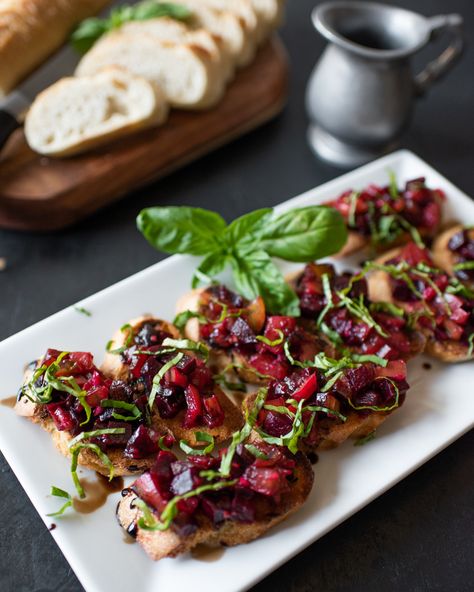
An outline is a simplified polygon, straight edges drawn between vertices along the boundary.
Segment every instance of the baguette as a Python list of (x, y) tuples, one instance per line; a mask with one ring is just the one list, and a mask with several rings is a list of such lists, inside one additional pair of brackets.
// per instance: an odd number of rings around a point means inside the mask
[(141, 528), (137, 523), (144, 513), (135, 504), (138, 498), (133, 486), (123, 492), (124, 496), (117, 506), (117, 519), (124, 530), (133, 536), (151, 558), (156, 561), (168, 557), (175, 557), (190, 551), (198, 544), (205, 544), (209, 546), (232, 546), (247, 543), (259, 537), (300, 508), (307, 498), (312, 488), (314, 478), (312, 468), (305, 456), (299, 453), (293, 457), (279, 449), (258, 443), (255, 439), (251, 440), (253, 444), (265, 450), (278, 450), (280, 454), (289, 456), (294, 464), (292, 477), (277, 503), (272, 503), (261, 494), (253, 497), (257, 515), (254, 520), (239, 520), (227, 517), (214, 523), (206, 513), (198, 509), (193, 517), (194, 521), (191, 528), (175, 528), (173, 523), (166, 531), (151, 531)]
[(121, 32), (127, 34), (132, 34), (140, 35), (143, 33), (148, 34), (160, 41), (185, 44), (200, 47), (210, 55), (216, 69), (216, 76), (223, 76), (226, 81), (232, 78), (234, 71), (234, 62), (222, 38), (204, 28), (198, 28), (194, 29), (184, 23), (168, 17), (152, 19), (141, 21), (132, 21), (125, 24), (121, 27)]
[(95, 14), (109, 4), (111, 0), (1, 0), (0, 9), (0, 97), (7, 94), (28, 74), (39, 65), (66, 40), (72, 28), (82, 20)]
[(160, 89), (142, 78), (117, 68), (109, 68), (92, 76), (80, 78), (63, 78), (38, 95), (27, 115), (25, 123), (25, 135), (30, 148), (41, 154), (55, 156), (68, 156), (82, 152), (141, 129), (161, 124), (167, 118), (168, 106)]
[(213, 6), (202, 0), (176, 0), (176, 3), (185, 6), (191, 10), (193, 15), (190, 21), (194, 27), (204, 28), (212, 33), (221, 37), (228, 51), (232, 57), (237, 67), (243, 67), (247, 65), (254, 59), (256, 51), (256, 43), (252, 36), (248, 34), (248, 28), (245, 20), (234, 11), (226, 9), (227, 7), (220, 9)]
[(166, 99), (172, 107), (197, 110), (210, 108), (218, 103), (224, 94), (226, 80), (221, 70), (217, 68), (211, 54), (200, 45), (162, 41), (149, 34), (128, 33), (118, 30), (103, 36), (81, 60), (76, 71), (77, 76), (90, 76), (108, 66), (119, 66), (156, 84), (162, 88)]

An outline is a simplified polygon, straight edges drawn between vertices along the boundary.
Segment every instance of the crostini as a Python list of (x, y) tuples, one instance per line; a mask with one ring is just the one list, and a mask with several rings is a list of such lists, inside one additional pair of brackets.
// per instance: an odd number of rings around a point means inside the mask
[(474, 226), (467, 226), (457, 225), (446, 230), (437, 237), (433, 244), (432, 256), (435, 264), (449, 274), (454, 276), (470, 288), (474, 290)]
[(414, 239), (431, 240), (436, 234), (442, 221), (442, 208), (445, 196), (441, 190), (427, 188), (424, 177), (407, 181), (404, 189), (400, 190), (393, 179), (388, 186), (370, 185), (362, 191), (349, 190), (326, 204), (338, 210), (345, 218), (349, 234), (347, 242), (338, 256), (347, 256), (369, 246), (379, 252)]
[(153, 560), (180, 555), (203, 543), (210, 546), (233, 546), (249, 542), (260, 536), (294, 512), (306, 501), (313, 484), (313, 470), (304, 454), (293, 455), (284, 448), (267, 444), (251, 437), (233, 449), (227, 476), (221, 476), (222, 459), (229, 455), (230, 448), (221, 452), (221, 458), (211, 455), (188, 456), (185, 460), (180, 460), (171, 452), (160, 452), (153, 467), (134, 482), (132, 486), (125, 490), (117, 508), (117, 517), (120, 524), (129, 534), (133, 536)]
[[(264, 402), (258, 414), (255, 427), (261, 438), (270, 443), (286, 446), (293, 452), (299, 449), (307, 454), (337, 446), (349, 438), (363, 438), (371, 435), (386, 418), (403, 404), (409, 386), (406, 380), (406, 365), (402, 360), (383, 362), (381, 366), (373, 363), (354, 363), (350, 358), (334, 360), (320, 354), (311, 367), (297, 369), (285, 379), (269, 383)], [(257, 398), (254, 394), (245, 401), (245, 406), (251, 411)]]
[(391, 304), (371, 302), (368, 296), (367, 282), (363, 274), (337, 273), (331, 264), (309, 263), (302, 271), (287, 277), (288, 281), (299, 297), (301, 314), (309, 322), (308, 327), (334, 346), (341, 352), (346, 351), (363, 355), (375, 355), (387, 360), (410, 359), (424, 350), (426, 342), (424, 335), (419, 331), (410, 328), (403, 310)]
[(25, 374), (25, 381), (19, 392), (15, 409), (18, 414), (26, 417), (50, 433), (57, 448), (66, 456), (76, 456), (79, 464), (105, 475), (109, 474), (112, 467), (115, 475), (133, 475), (150, 467), (159, 448), (159, 440), (164, 437), (168, 443), (173, 441), (169, 432), (162, 428), (151, 427), (146, 398), (121, 380), (113, 380), (102, 373), (94, 364), (92, 354), (85, 352), (63, 352), (49, 348), (45, 355), (36, 363), (30, 366)]
[(367, 265), (373, 271), (368, 275), (369, 295), (372, 300), (392, 303), (401, 308), (411, 317), (413, 322), (427, 337), (426, 352), (431, 355), (445, 362), (459, 362), (474, 359), (474, 292), (460, 282), (457, 278), (448, 276), (444, 271), (436, 267), (427, 249), (422, 249), (412, 242), (405, 246), (391, 251)]
[(265, 384), (275, 378), (284, 378), (291, 370), (291, 364), (285, 353), (285, 344), (290, 347), (296, 360), (303, 361), (311, 359), (325, 347), (328, 354), (333, 352), (332, 346), (306, 331), (297, 321), (296, 317), (267, 315), (263, 301), (260, 297), (251, 302), (220, 284), (191, 292), (179, 300), (177, 307), (177, 323), (184, 325), (184, 332), (187, 337), (197, 337), (209, 344), (213, 352), (214, 366), (220, 370), (233, 369), (244, 382), (255, 384)]
[(187, 339), (181, 340), (177, 330), (171, 323), (149, 316), (145, 316), (130, 321), (119, 330), (108, 345), (108, 351), (101, 370), (107, 374), (124, 379), (133, 388), (147, 397), (151, 411), (151, 424), (169, 429), (177, 438), (195, 443), (198, 430), (209, 432), (218, 441), (223, 441), (239, 428), (242, 422), (240, 410), (233, 404), (214, 380), (212, 371), (207, 364), (208, 348), (202, 343)]

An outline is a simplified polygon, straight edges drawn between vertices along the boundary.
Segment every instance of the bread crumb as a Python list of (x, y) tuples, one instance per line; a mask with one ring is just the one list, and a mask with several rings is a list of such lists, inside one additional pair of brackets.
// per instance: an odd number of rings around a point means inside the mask
[(2, 257), (0, 257), (0, 272), (5, 270), (7, 266), (7, 263), (6, 258)]

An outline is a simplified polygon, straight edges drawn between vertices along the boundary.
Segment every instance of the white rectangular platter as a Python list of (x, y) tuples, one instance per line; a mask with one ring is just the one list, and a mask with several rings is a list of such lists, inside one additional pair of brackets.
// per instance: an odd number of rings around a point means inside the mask
[[(218, 561), (207, 563), (186, 557), (154, 563), (147, 558), (139, 546), (125, 544), (114, 515), (119, 494), (111, 496), (106, 505), (89, 515), (71, 513), (55, 521), (59, 526), (51, 533), (83, 585), (88, 592), (134, 589), (144, 592), (173, 590), (179, 592), (195, 589), (198, 582), (204, 582), (207, 592), (233, 592), (245, 590), (399, 481), (472, 427), (474, 423), (474, 399), (471, 385), (474, 381), (474, 363), (447, 366), (434, 362), (430, 371), (422, 368), (423, 357), (409, 363), (409, 379), (411, 387), (404, 406), (383, 425), (376, 438), (364, 447), (354, 447), (350, 441), (336, 450), (322, 453), (316, 471), (315, 487), (308, 501), (301, 511), (262, 538), (250, 544), (226, 550)], [(105, 344), (114, 331), (130, 318), (148, 312), (172, 320), (176, 299), (188, 289), (195, 261), (192, 257), (174, 256), (80, 302), (93, 314), (88, 318), (70, 307), (0, 343), (0, 375), (2, 379), (0, 398), (5, 398), (15, 393), (21, 383), (23, 364), (38, 357), (48, 348), (93, 351), (98, 363), (102, 360)], [(0, 448), (47, 526), (52, 523), (46, 514), (59, 508), (58, 500), (47, 495), (52, 484), (73, 492), (69, 474), (69, 462), (55, 451), (48, 435), (4, 406), (0, 406)], [(428, 165), (409, 151), (398, 151), (312, 190), (281, 205), (278, 210), (321, 203), (350, 188), (359, 189), (372, 182), (385, 184), (392, 169), (400, 183), (415, 177), (426, 176), (429, 186), (442, 188), (448, 196), (448, 217), (474, 224), (474, 202)]]

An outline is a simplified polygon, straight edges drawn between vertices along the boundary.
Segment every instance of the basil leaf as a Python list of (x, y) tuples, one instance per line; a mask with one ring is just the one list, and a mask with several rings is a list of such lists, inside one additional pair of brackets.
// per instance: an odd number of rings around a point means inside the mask
[(228, 257), (221, 251), (215, 251), (206, 256), (197, 268), (192, 279), (192, 288), (197, 288), (201, 283), (212, 284), (212, 278), (222, 272), (228, 262)]
[(203, 432), (197, 431), (195, 435), (196, 441), (205, 443), (209, 444), (203, 448), (194, 448), (188, 444), (185, 440), (180, 440), (179, 445), (183, 452), (189, 455), (206, 455), (211, 453), (214, 448), (214, 437), (210, 434)]
[(222, 217), (217, 213), (199, 208), (182, 206), (176, 207), (170, 206), (168, 207), (153, 207), (142, 210), (137, 217), (137, 224), (138, 228), (152, 246), (167, 253), (185, 253), (193, 255), (207, 255), (211, 252), (222, 250), (222, 239), (226, 228), (226, 224)]
[(149, 0), (138, 3), (134, 7), (133, 20), (145, 20), (153, 18), (168, 17), (178, 20), (187, 20), (193, 13), (186, 7), (182, 5), (164, 2), (158, 2), (155, 0)]
[(241, 245), (250, 243), (253, 246), (257, 237), (261, 234), (268, 222), (272, 214), (273, 210), (272, 208), (265, 208), (263, 209), (255, 210), (236, 219), (226, 228), (226, 235), (231, 245)]
[(93, 17), (83, 20), (72, 33), (70, 41), (73, 48), (80, 54), (85, 54), (95, 43), (99, 38), (110, 30), (110, 25), (107, 20)]
[(300, 316), (299, 301), (297, 296), (285, 281), (281, 273), (272, 261), (269, 255), (263, 251), (256, 251), (241, 254), (237, 252), (231, 259), (235, 283), (239, 292), (250, 300), (261, 294), (270, 313), (275, 313), (292, 316)]
[(51, 490), (50, 495), (63, 498), (70, 500), (71, 499), (71, 495), (67, 492), (55, 486), (51, 486)]
[(309, 262), (338, 252), (345, 245), (347, 238), (347, 229), (343, 216), (336, 210), (327, 206), (310, 206), (302, 208), (294, 209), (278, 216), (266, 224), (257, 246), (272, 256), (295, 262)]
[(252, 444), (245, 444), (244, 446), (246, 450), (250, 452), (255, 458), (259, 459), (268, 460), (269, 456), (264, 453), (256, 446)]

